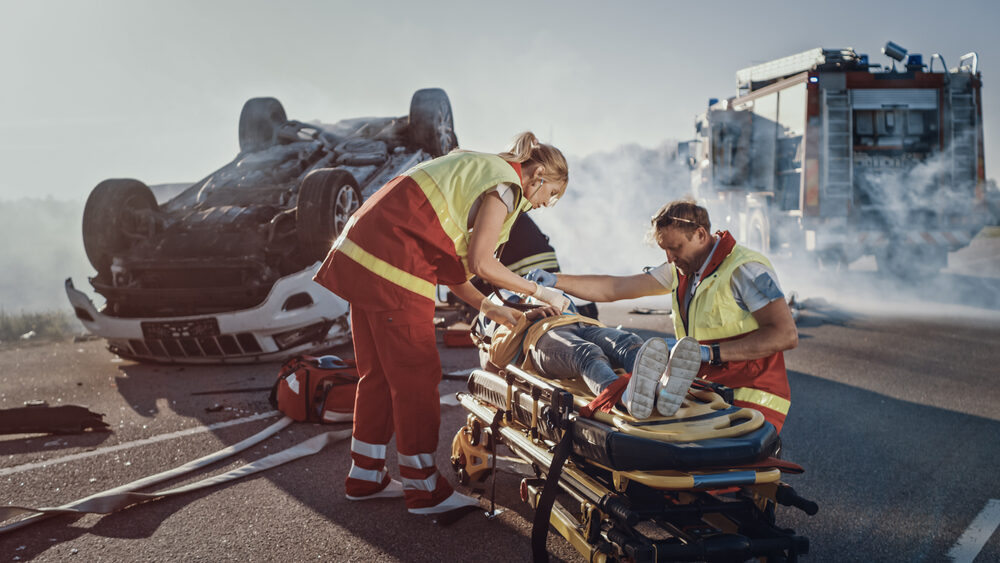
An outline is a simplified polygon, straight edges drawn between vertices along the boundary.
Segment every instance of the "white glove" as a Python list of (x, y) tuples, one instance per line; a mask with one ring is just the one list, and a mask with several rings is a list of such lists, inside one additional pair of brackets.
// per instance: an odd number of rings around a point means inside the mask
[(562, 313), (569, 307), (570, 303), (569, 299), (560, 291), (552, 288), (546, 287), (536, 282), (536, 288), (532, 296), (537, 299), (556, 308)]

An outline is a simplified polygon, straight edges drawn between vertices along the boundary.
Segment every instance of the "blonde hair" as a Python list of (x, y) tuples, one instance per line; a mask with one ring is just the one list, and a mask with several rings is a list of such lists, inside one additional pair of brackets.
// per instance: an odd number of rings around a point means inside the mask
[(545, 175), (562, 183), (564, 192), (568, 182), (568, 164), (561, 151), (553, 146), (539, 142), (536, 136), (528, 130), (516, 136), (510, 149), (506, 152), (497, 154), (509, 162), (526, 163), (535, 163), (543, 166), (546, 171)]

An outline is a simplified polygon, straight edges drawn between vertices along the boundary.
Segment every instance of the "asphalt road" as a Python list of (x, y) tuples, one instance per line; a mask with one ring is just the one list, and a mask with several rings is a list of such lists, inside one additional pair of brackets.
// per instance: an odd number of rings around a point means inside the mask
[[(819, 502), (820, 512), (811, 518), (792, 508), (779, 508), (778, 522), (811, 539), (810, 561), (943, 561), (990, 499), (1000, 499), (1000, 391), (996, 382), (1000, 369), (1000, 277), (971, 276), (957, 265), (944, 272), (931, 288), (901, 289), (896, 282), (878, 282), (871, 271), (850, 271), (803, 290), (785, 277), (785, 287), (799, 294), (800, 346), (786, 355), (794, 399), (783, 436), (785, 457), (806, 467), (806, 474), (786, 478), (803, 496)], [(446, 527), (406, 512), (400, 499), (353, 503), (343, 498), (343, 481), (350, 464), (346, 440), (312, 456), (231, 483), (133, 507), (110, 515), (59, 516), (0, 537), (0, 560), (80, 561), (169, 560), (331, 560), (468, 561), (529, 560), (531, 511), (517, 497), (518, 476), (505, 473), (498, 478), (496, 503), (504, 511), (492, 520), (474, 514)], [(278, 420), (252, 417), (270, 411), (264, 389), (275, 379), (277, 364), (218, 367), (149, 366), (122, 361), (105, 350), (102, 341), (31, 344), (0, 350), (0, 408), (17, 407), (30, 400), (82, 405), (104, 414), (112, 432), (57, 436), (0, 435), (0, 503), (29, 506), (56, 506), (178, 466), (243, 440)], [(185, 478), (159, 485), (156, 490), (216, 475), (342, 425), (295, 424), (251, 449)], [(438, 466), (454, 484), (448, 463), (450, 441), (466, 414), (449, 400), (464, 384), (448, 379), (439, 387), (443, 398)], [(601, 320), (648, 334), (669, 334), (667, 315), (630, 313), (635, 303), (601, 305)], [(440, 347), (445, 371), (469, 369), (478, 362), (472, 349)], [(555, 560), (582, 560), (568, 544), (553, 533), (548, 547)], [(975, 561), (1000, 561), (1000, 534), (992, 534)], [(669, 307), (665, 300), (638, 304), (653, 309)]]

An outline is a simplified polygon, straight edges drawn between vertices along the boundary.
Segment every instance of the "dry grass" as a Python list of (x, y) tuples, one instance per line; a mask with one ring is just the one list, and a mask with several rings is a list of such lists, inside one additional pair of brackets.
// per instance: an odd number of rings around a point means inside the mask
[(67, 338), (79, 330), (77, 321), (69, 312), (59, 311), (11, 314), (0, 309), (0, 342), (9, 344), (15, 342), (37, 340), (53, 340)]

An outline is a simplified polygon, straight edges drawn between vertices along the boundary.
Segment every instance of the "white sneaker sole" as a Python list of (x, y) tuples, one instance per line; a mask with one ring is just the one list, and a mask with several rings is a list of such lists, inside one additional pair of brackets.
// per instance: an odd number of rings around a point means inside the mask
[(667, 366), (669, 353), (666, 341), (661, 338), (651, 338), (644, 343), (637, 354), (633, 367), (632, 375), (627, 386), (628, 398), (625, 407), (632, 416), (639, 419), (648, 418), (652, 413), (656, 400), (658, 383)]
[(677, 342), (671, 352), (663, 378), (660, 382), (660, 387), (656, 405), (659, 414), (663, 416), (673, 416), (679, 409), (693, 380), (700, 369), (701, 363), (701, 353), (700, 346), (697, 340), (691, 337), (684, 337)]

